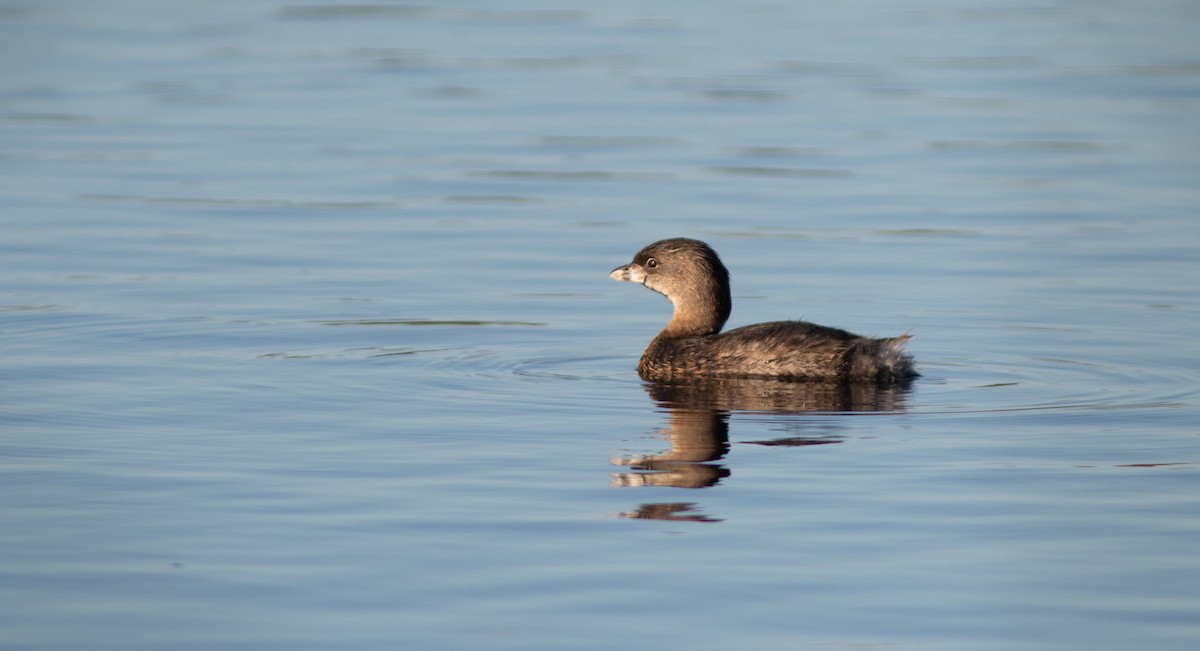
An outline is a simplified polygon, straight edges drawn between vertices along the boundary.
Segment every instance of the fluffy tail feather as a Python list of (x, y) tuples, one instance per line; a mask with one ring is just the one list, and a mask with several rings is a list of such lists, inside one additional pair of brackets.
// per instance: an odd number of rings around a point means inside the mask
[(854, 346), (850, 353), (850, 377), (858, 379), (872, 379), (884, 383), (903, 382), (919, 376), (913, 365), (913, 358), (904, 348), (905, 343), (913, 337), (909, 333), (898, 337), (868, 340)]

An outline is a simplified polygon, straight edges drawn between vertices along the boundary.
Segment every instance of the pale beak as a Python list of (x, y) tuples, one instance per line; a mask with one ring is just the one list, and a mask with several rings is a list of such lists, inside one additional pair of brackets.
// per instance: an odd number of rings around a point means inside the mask
[(618, 267), (609, 273), (609, 277), (614, 280), (641, 283), (645, 283), (646, 275), (641, 266), (633, 263)]

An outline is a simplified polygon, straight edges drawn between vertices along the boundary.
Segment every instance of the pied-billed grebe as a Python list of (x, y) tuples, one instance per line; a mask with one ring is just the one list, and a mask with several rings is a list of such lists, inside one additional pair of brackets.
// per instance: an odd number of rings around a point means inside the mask
[(651, 243), (636, 254), (632, 262), (612, 270), (610, 279), (639, 283), (666, 296), (674, 304), (674, 313), (668, 324), (650, 343), (639, 361), (638, 374), (647, 381), (694, 377), (766, 377), (797, 380), (806, 379), (868, 381), (887, 383), (903, 382), (918, 375), (913, 369), (911, 356), (902, 348), (911, 335), (880, 339), (869, 338), (843, 330), (800, 321), (771, 322), (747, 326), (720, 333), (732, 309), (728, 271), (717, 255), (706, 243), (694, 239), (676, 238)]

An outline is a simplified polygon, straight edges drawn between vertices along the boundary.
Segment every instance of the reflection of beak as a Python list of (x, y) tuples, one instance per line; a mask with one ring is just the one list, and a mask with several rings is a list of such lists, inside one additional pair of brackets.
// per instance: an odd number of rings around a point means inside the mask
[(617, 281), (622, 281), (643, 283), (646, 275), (640, 266), (632, 263), (615, 268), (609, 275), (610, 278)]

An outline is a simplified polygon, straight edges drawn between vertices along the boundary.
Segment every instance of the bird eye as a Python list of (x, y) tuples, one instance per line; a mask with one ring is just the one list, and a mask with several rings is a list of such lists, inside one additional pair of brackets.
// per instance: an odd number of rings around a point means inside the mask
[(649, 258), (646, 263), (645, 266), (650, 269), (653, 269), (657, 267), (659, 263), (658, 263), (657, 259), (653, 258)]

